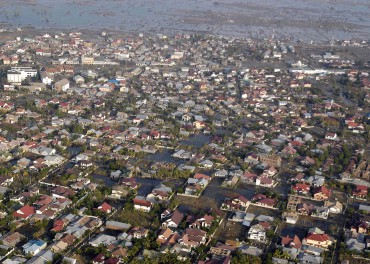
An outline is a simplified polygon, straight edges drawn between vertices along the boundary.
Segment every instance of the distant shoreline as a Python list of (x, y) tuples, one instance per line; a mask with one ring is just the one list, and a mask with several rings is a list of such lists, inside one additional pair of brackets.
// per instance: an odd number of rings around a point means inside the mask
[(370, 10), (370, 3), (365, 0), (359, 0), (354, 4), (352, 0), (313, 1), (297, 0), (268, 0), (260, 2), (250, 0), (236, 1), (238, 0), (202, 1), (185, 0), (181, 1), (165, 0), (147, 1), (143, 0), (127, 1), (106, 0), (102, 1), (84, 1), (60, 0), (56, 1), (34, 0), (30, 3), (22, 0), (14, 1), (14, 5), (10, 5), (6, 2), (0, 0), (0, 14), (1, 24), (7, 27), (15, 28), (19, 26), (28, 30), (53, 31), (108, 31), (126, 34), (134, 34), (143, 33), (147, 35), (161, 34), (172, 35), (189, 33), (231, 37), (245, 39), (268, 39), (272, 38), (285, 40), (320, 43), (329, 41), (333, 38), (337, 40), (349, 40), (353, 39), (370, 40), (370, 18), (368, 14)]

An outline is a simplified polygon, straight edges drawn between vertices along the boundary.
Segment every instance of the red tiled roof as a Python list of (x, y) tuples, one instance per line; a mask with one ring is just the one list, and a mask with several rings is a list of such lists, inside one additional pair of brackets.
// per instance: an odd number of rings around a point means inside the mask
[(62, 230), (64, 226), (64, 222), (61, 220), (56, 220), (54, 223), (54, 225), (52, 229), (51, 230), (51, 231), (58, 232)]
[(34, 204), (39, 205), (46, 205), (50, 204), (53, 200), (51, 197), (47, 195), (44, 195), (40, 197), (41, 198), (37, 200)]
[(256, 195), (251, 199), (254, 200), (259, 200), (267, 198), (266, 197), (266, 195), (262, 194), (258, 194)]
[(171, 218), (171, 219), (175, 224), (179, 225), (183, 218), (184, 218), (184, 214), (180, 212), (177, 210), (176, 209)]
[(368, 191), (368, 187), (366, 186), (360, 185), (356, 185), (356, 190), (361, 191), (366, 191), (367, 192)]
[(289, 246), (290, 244), (293, 240), (291, 237), (287, 236), (286, 237), (282, 237), (282, 239), (281, 244), (285, 246)]
[(241, 202), (246, 203), (248, 202), (248, 199), (241, 195), (236, 198), (237, 199), (241, 201)]
[(260, 180), (261, 184), (272, 184), (273, 182), (273, 180), (271, 178), (267, 177), (261, 177)]
[(264, 199), (262, 199), (258, 201), (258, 203), (263, 204), (270, 206), (274, 206), (276, 202), (274, 199), (266, 198)]
[(322, 186), (320, 187), (315, 190), (315, 194), (321, 193), (326, 196), (329, 197), (330, 195), (330, 190), (325, 187), (326, 186)]
[(309, 191), (310, 189), (310, 185), (302, 183), (298, 183), (294, 185), (293, 188), (294, 190), (299, 191)]
[(206, 180), (210, 179), (210, 176), (204, 174), (198, 173), (197, 172), (194, 176), (194, 179), (206, 179)]
[(105, 258), (104, 254), (101, 253), (97, 255), (93, 260), (93, 262), (102, 263), (103, 263), (103, 262)]
[(103, 212), (107, 212), (111, 211), (112, 208), (108, 203), (104, 202), (103, 204), (98, 207), (98, 211), (99, 210)]
[(148, 201), (135, 198), (133, 200), (134, 204), (142, 206), (150, 207), (151, 205), (152, 204)]
[(326, 234), (309, 234), (306, 239), (322, 242), (324, 242), (330, 240), (328, 235)]
[(31, 215), (35, 213), (35, 211), (34, 207), (33, 207), (29, 205), (25, 205), (25, 206), (14, 212), (13, 211), (13, 215), (14, 217), (26, 219), (27, 218)]

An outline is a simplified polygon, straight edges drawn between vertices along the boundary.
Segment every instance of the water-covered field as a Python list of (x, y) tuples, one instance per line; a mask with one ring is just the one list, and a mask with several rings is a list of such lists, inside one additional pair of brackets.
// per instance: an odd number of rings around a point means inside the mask
[(355, 38), (366, 39), (370, 38), (370, 0), (260, 0), (256, 1), (246, 0), (115, 0), (0, 0), (0, 22), (8, 23), (14, 26), (25, 26), (29, 25), (39, 28), (60, 28), (69, 29), (74, 28), (97, 29), (104, 28), (124, 31), (174, 33), (180, 31), (196, 31), (214, 34), (265, 38), (269, 38), (273, 33), (278, 37), (287, 37), (295, 39), (310, 40), (345, 39)]

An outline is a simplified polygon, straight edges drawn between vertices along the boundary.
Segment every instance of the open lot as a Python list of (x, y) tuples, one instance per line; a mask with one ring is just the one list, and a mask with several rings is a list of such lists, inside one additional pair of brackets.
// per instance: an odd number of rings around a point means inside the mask
[(245, 240), (246, 234), (248, 227), (244, 226), (240, 223), (229, 221), (225, 219), (221, 225), (219, 227), (214, 236), (216, 239), (225, 240), (229, 239), (232, 240), (237, 240), (241, 241)]

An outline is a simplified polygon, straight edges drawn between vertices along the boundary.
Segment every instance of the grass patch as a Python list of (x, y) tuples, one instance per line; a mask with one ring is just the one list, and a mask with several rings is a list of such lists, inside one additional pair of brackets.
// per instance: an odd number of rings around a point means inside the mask
[(130, 223), (133, 226), (142, 226), (148, 228), (151, 226), (155, 217), (154, 217), (148, 213), (135, 210), (124, 210), (120, 212), (119, 212), (114, 216), (114, 220), (126, 223)]

